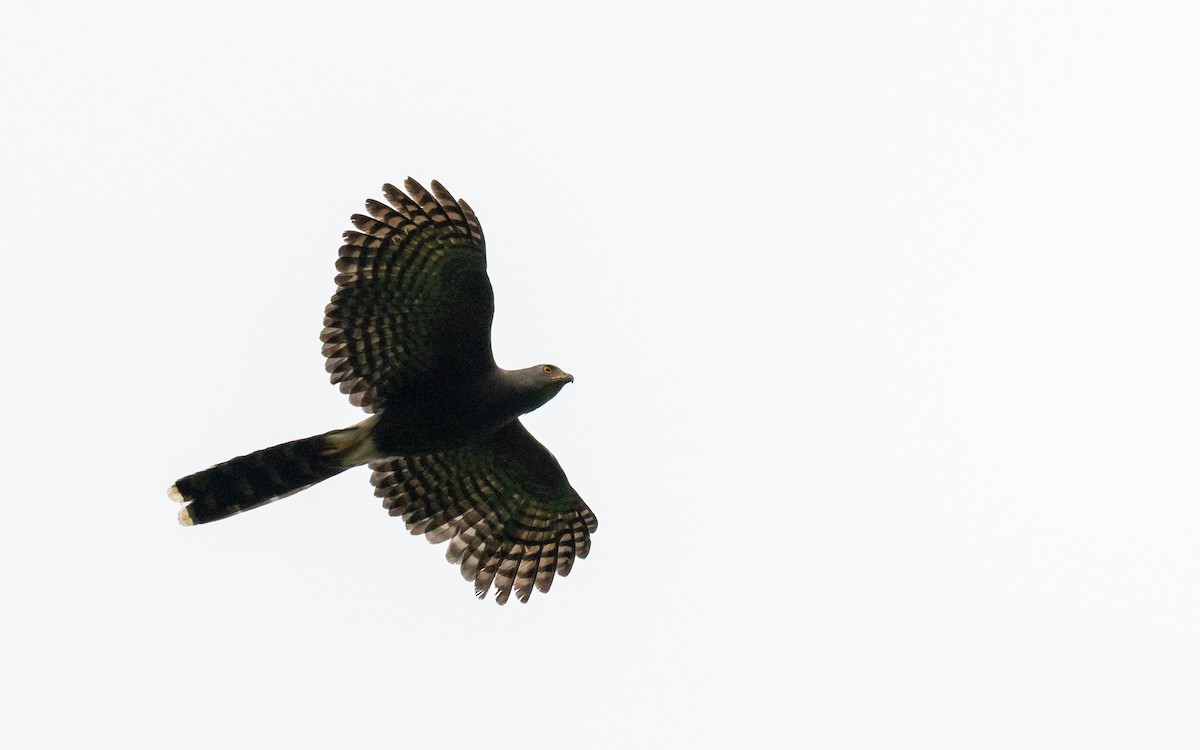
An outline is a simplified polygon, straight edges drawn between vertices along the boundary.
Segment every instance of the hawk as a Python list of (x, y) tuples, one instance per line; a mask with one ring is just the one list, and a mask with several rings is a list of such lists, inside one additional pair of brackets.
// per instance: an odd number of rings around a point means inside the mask
[(337, 259), (336, 291), (325, 311), (322, 352), (332, 381), (371, 416), (353, 426), (255, 451), (177, 480), (167, 494), (182, 505), (178, 520), (188, 526), (222, 519), (281, 499), (356, 466), (369, 464), (376, 493), (391, 516), (402, 516), (413, 535), (424, 534), (431, 543), (449, 542), (446, 558), (457, 565), (481, 599), (494, 587), (496, 601), (503, 605), (514, 591), (521, 602), (527, 601), (533, 589), (548, 592), (556, 574), (567, 576), (576, 558), (586, 557), (598, 522), (551, 453), (528, 432), (518, 418), (551, 400), (573, 377), (555, 365), (543, 364), (519, 370), (501, 370), (493, 359), (490, 332), (494, 308), (482, 230), (473, 209), (434, 180), (429, 191), (409, 177), (404, 192), (387, 183), (382, 189), (388, 204), (367, 199), (367, 215), (354, 214)]

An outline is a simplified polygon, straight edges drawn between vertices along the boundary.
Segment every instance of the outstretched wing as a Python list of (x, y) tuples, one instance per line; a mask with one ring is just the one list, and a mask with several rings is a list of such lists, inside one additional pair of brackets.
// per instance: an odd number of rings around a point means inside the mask
[(493, 315), (493, 293), (486, 271), (485, 243), (478, 219), (465, 201), (457, 201), (438, 181), (431, 182), (432, 194), (411, 178), (405, 181), (406, 194), (389, 184), (382, 188), (390, 206), (374, 200), (365, 202), (369, 216), (357, 214), (350, 218), (359, 231), (346, 231), (337, 263), (337, 290), (327, 308), (322, 337), (327, 372), (354, 404), (372, 413), (386, 404), (391, 394), (494, 367), (489, 332)]
[(464, 578), (475, 582), (476, 595), (482, 599), (493, 585), (497, 603), (505, 603), (514, 589), (520, 602), (527, 601), (533, 588), (548, 592), (556, 574), (567, 576), (576, 558), (586, 557), (590, 548), (590, 534), (597, 530), (597, 519), (571, 486), (555, 458), (515, 419), (484, 444), (423, 456), (396, 458), (372, 463), (372, 482), (390, 515), (403, 517), (412, 534), (425, 534), (431, 543), (450, 542), (446, 559), (459, 564)]

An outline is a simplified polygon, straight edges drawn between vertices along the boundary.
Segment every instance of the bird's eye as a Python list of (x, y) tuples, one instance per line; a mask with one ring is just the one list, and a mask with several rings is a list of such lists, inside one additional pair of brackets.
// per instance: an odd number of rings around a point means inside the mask
[(553, 368), (548, 365), (546, 365), (542, 367), (542, 369), (543, 373), (547, 374), (551, 374), (553, 372)]

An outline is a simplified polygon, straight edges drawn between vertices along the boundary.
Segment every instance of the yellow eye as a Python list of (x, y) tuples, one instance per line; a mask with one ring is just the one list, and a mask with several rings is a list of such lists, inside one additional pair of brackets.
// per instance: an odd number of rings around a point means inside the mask
[(549, 366), (550, 365), (546, 365), (542, 367), (542, 369), (543, 373), (547, 374), (551, 374), (553, 371), (553, 367)]

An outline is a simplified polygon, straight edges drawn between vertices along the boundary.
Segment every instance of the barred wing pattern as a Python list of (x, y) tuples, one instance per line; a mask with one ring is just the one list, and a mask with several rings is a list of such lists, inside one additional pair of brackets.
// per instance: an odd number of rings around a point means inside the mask
[(411, 178), (404, 182), (408, 195), (389, 184), (382, 188), (390, 206), (374, 200), (365, 202), (369, 216), (356, 214), (351, 219), (359, 231), (346, 231), (337, 263), (337, 290), (327, 308), (321, 340), (332, 382), (349, 395), (352, 403), (374, 413), (385, 405), (389, 395), (436, 382), (442, 374), (456, 378), (495, 366), (489, 338), (494, 306), (491, 285), (486, 273), (485, 243), (478, 219), (465, 201), (457, 200), (437, 181), (431, 182), (432, 194)]
[(526, 602), (534, 588), (547, 593), (556, 574), (567, 576), (576, 558), (586, 558), (590, 548), (590, 534), (597, 530), (597, 519), (570, 484), (554, 456), (531, 435), (516, 419), (483, 444), (424, 456), (397, 458), (372, 463), (372, 482), (390, 515), (403, 517), (413, 535), (424, 534), (432, 544), (449, 540), (447, 560), (459, 564), (464, 578), (475, 582), (476, 595), (482, 599), (494, 585), (496, 602), (504, 604), (515, 589), (518, 600)]

